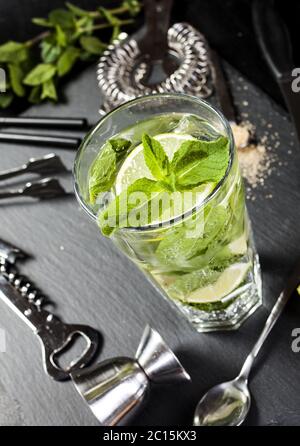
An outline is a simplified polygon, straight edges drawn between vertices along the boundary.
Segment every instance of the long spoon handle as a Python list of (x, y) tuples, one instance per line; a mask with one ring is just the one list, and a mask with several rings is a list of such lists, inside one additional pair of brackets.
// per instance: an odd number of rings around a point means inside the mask
[(295, 268), (288, 281), (286, 288), (282, 291), (275, 304), (258, 339), (249, 355), (248, 355), (239, 375), (239, 379), (248, 380), (249, 374), (253, 365), (254, 361), (271, 331), (281, 314), (291, 295), (297, 286), (300, 282), (300, 262), (298, 262)]

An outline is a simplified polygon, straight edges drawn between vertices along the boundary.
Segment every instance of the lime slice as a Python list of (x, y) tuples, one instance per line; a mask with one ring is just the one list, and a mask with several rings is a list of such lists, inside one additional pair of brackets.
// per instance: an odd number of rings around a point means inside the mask
[(245, 278), (247, 271), (249, 270), (250, 264), (240, 263), (235, 263), (224, 270), (215, 283), (196, 290), (192, 292), (186, 296), (185, 300), (190, 303), (208, 303), (215, 302), (220, 300), (224, 297), (228, 295), (234, 290), (242, 283)]
[[(167, 221), (175, 217), (183, 214), (187, 212), (197, 204), (202, 202), (213, 190), (215, 183), (206, 183), (186, 193), (176, 192), (169, 194), (167, 198), (171, 204), (165, 206), (162, 214), (159, 219), (152, 222), (153, 224), (158, 222)], [(115, 185), (116, 193), (118, 195), (131, 184), (138, 179), (144, 177), (154, 179), (144, 160), (143, 145), (139, 144), (128, 156), (121, 167), (118, 173)], [(183, 142), (190, 140), (197, 139), (187, 134), (164, 133), (156, 135), (155, 139), (161, 143), (170, 160), (172, 159), (173, 155), (180, 147)]]
[[(121, 167), (118, 173), (115, 185), (116, 193), (118, 195), (131, 184), (138, 179), (144, 177), (151, 179), (153, 179), (152, 175), (145, 163), (143, 151), (143, 145), (139, 144), (128, 156)], [(170, 160), (172, 159), (173, 155), (180, 147), (183, 142), (190, 140), (194, 140), (197, 139), (187, 134), (164, 133), (166, 134), (159, 134), (153, 137), (161, 143)]]
[(230, 251), (233, 255), (241, 255), (246, 253), (248, 247), (247, 244), (247, 236), (245, 231), (238, 239), (236, 239), (229, 244), (228, 247)]

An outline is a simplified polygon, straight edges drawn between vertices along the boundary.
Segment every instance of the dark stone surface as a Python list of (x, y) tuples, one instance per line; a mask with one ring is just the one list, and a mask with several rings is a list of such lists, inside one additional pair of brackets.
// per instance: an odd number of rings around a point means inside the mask
[[(268, 125), (272, 124), (272, 132), (278, 132), (281, 142), (278, 148), (272, 147), (280, 162), (263, 188), (257, 188), (253, 193), (256, 199), (248, 203), (263, 269), (263, 289), (264, 305), (237, 332), (198, 334), (181, 315), (159, 296), (133, 264), (119, 253), (109, 240), (101, 237), (96, 226), (79, 207), (74, 198), (37, 203), (23, 201), (0, 203), (0, 237), (14, 243), (33, 256), (21, 268), (57, 305), (56, 312), (67, 322), (87, 323), (100, 330), (105, 341), (99, 357), (103, 359), (117, 355), (133, 355), (145, 325), (149, 323), (158, 330), (177, 353), (192, 376), (193, 384), (154, 390), (148, 406), (136, 420), (137, 425), (190, 425), (197, 401), (208, 388), (217, 383), (234, 377), (261, 329), (268, 313), (284, 283), (287, 272), (299, 256), (300, 235), (298, 230), (300, 218), (300, 163), (299, 148), (286, 115), (270, 100), (229, 67), (229, 74), (240, 113), (247, 113), (250, 120), (257, 125), (258, 136), (264, 134)], [(70, 383), (57, 383), (48, 378), (43, 371), (39, 343), (30, 330), (4, 303), (0, 302), (0, 327), (6, 331), (7, 351), (0, 354), (0, 411), (8, 406), (11, 424), (38, 425), (97, 425), (96, 421)], [(300, 425), (300, 382), (299, 377), (300, 355), (291, 351), (292, 329), (300, 326), (300, 300), (295, 297), (291, 301), (271, 336), (251, 377), (251, 389), (253, 396), (253, 405), (247, 421), (247, 425)], [(33, 107), (27, 111), (27, 115), (86, 116), (92, 123), (98, 120), (98, 110), (101, 100), (96, 84), (95, 67), (91, 67), (71, 82), (65, 89), (66, 102), (55, 106), (49, 104)], [(22, 164), (30, 157), (47, 153), (47, 149), (1, 144), (0, 170)], [(65, 162), (71, 169), (75, 153), (60, 151)], [(72, 190), (71, 176), (62, 179), (68, 189)], [(7, 418), (0, 415), (0, 424), (7, 424)], [(270, 194), (274, 195), (272, 199), (265, 197)]]

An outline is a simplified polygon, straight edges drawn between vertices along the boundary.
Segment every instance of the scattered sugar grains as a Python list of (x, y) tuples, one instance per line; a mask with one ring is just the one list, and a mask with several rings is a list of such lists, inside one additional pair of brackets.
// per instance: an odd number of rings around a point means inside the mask
[(266, 178), (272, 173), (276, 159), (276, 155), (273, 150), (279, 146), (279, 133), (270, 135), (267, 133), (258, 141), (254, 140), (256, 139), (255, 127), (249, 122), (245, 121), (238, 125), (234, 124), (231, 126), (238, 151), (238, 157), (242, 175), (246, 180), (248, 187), (247, 186), (248, 197), (253, 200), (256, 198), (250, 194), (252, 190), (259, 186), (263, 186)]
[(242, 174), (246, 179), (251, 186), (255, 188), (259, 184), (264, 184), (264, 179), (268, 172), (267, 171), (270, 166), (269, 161), (267, 158), (266, 147), (261, 144), (250, 144), (243, 148), (239, 148), (238, 153), (239, 161)]

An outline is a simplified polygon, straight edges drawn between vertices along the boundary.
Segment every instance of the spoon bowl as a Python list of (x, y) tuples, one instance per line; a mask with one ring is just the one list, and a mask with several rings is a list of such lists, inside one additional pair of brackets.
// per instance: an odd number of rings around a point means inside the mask
[(235, 380), (229, 381), (215, 386), (207, 392), (199, 402), (194, 415), (194, 426), (238, 426), (242, 424), (248, 413), (251, 402), (251, 397), (245, 380), (237, 377)]

